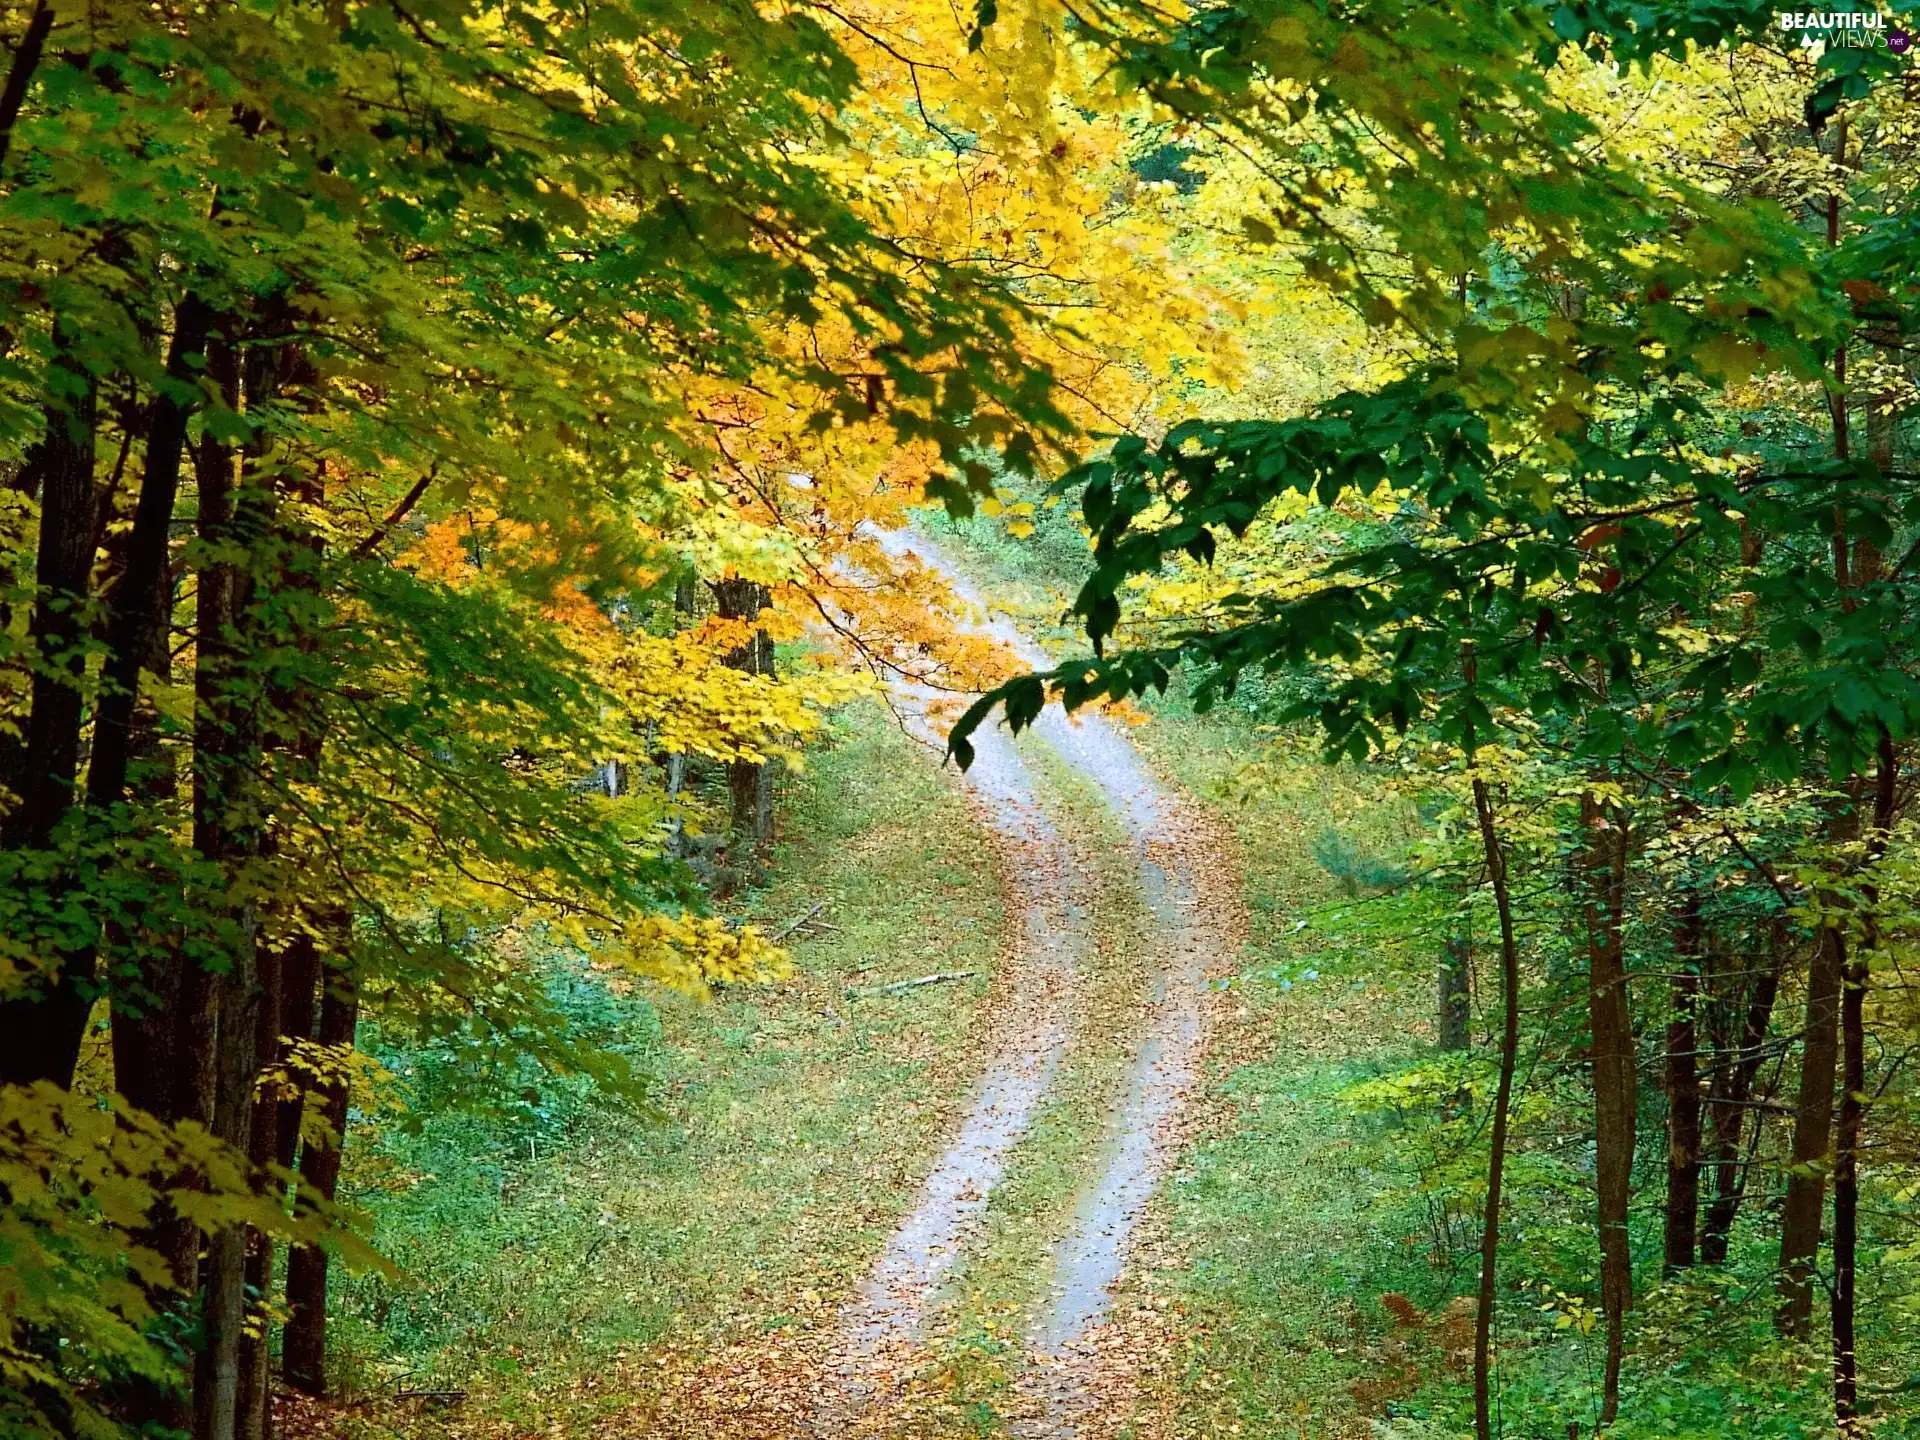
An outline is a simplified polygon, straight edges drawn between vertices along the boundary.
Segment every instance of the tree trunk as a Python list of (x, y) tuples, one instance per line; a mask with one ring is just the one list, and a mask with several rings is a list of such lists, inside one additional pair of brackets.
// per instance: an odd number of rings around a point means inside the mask
[(1670, 983), (1671, 1016), (1667, 1030), (1665, 1073), (1668, 1114), (1668, 1155), (1663, 1253), (1665, 1274), (1670, 1277), (1695, 1263), (1698, 1225), (1702, 1130), (1698, 1062), (1699, 1039), (1697, 1013), (1700, 992), (1701, 912), (1699, 894), (1690, 891), (1684, 896), (1675, 935), (1674, 973)]
[[(53, 367), (49, 382), (59, 391), (47, 406), (45, 433), (27, 461), (37, 476), (41, 507), (35, 578), (37, 595), (29, 625), (29, 643), (41, 659), (33, 674), (25, 732), (0, 755), (0, 784), (19, 798), (0, 826), (0, 845), (9, 850), (44, 850), (71, 806), (78, 768), (85, 678), (83, 617), (93, 559), (95, 434), (99, 386), (96, 378), (65, 357)], [(0, 1002), (0, 1083), (24, 1084), (46, 1079), (64, 1087), (71, 1084), (93, 998), (94, 954), (91, 944), (80, 944), (58, 915), (64, 879), (43, 886), (47, 909), (41, 925), (46, 949), (62, 957), (32, 992)]]
[(213, 312), (197, 296), (189, 294), (178, 308), (167, 368), (168, 389), (152, 401), (145, 464), (128, 544), (127, 565), (111, 598), (106, 653), (88, 775), (87, 803), (96, 811), (107, 812), (125, 798), (134, 743), (141, 668), (168, 654), (163, 640), (171, 613), (172, 596), (168, 552), (189, 419), (199, 406), (193, 388), (204, 363)]
[(1437, 968), (1438, 1011), (1437, 1016), (1437, 1045), (1443, 1051), (1455, 1052), (1467, 1050), (1469, 1043), (1471, 945), (1464, 934), (1447, 937)]
[(1843, 1075), (1835, 1153), (1833, 1212), (1833, 1273), (1831, 1319), (1836, 1424), (1843, 1435), (1857, 1434), (1859, 1421), (1855, 1322), (1857, 1267), (1858, 1155), (1864, 1120), (1865, 1098), (1864, 997), (1868, 981), (1866, 956), (1856, 948), (1845, 967), (1840, 1019), (1843, 1056)]
[[(232, 452), (209, 435), (199, 457), (199, 536), (208, 557), (198, 575), (193, 843), (200, 856), (217, 867), (223, 892), (209, 897), (209, 907), (221, 920), (228, 953), (216, 986), (215, 1136), (242, 1151), (252, 1151), (261, 1025), (278, 1026), (273, 955), (258, 944), (258, 917), (251, 899), (235, 892), (246, 868), (262, 854), (265, 821), (258, 782), (263, 749), (257, 685), (248, 672), (262, 641), (253, 616), (256, 570), (272, 526), (276, 482), (259, 463), (258, 439), (250, 446), (246, 465), (236, 478)], [(204, 1345), (195, 1396), (195, 1440), (240, 1440), (244, 1426), (242, 1410), (247, 1230), (236, 1226), (210, 1238), (205, 1276)], [(270, 347), (260, 346), (248, 358), (245, 392), (250, 410), (271, 396)], [(228, 387), (234, 379), (230, 344), (220, 347), (221, 383)]]
[[(1818, 930), (1809, 969), (1801, 1077), (1793, 1130), (1790, 1173), (1782, 1214), (1776, 1327), (1785, 1335), (1805, 1336), (1811, 1321), (1813, 1276), (1820, 1237), (1827, 1170), (1830, 1164), (1837, 1050), (1837, 1025), (1842, 977), (1847, 964), (1845, 936), (1833, 923)], [(1831, 894), (1822, 898), (1829, 905), (1837, 903)]]
[(6, 79), (0, 90), (0, 170), (4, 169), (17, 119), (44, 51), (44, 43), (52, 28), (54, 13), (49, 0), (38, 0), (20, 41), (14, 48)]
[[(1870, 953), (1878, 944), (1878, 886), (1863, 887), (1867, 908), (1867, 933), (1845, 970), (1840, 1020), (1843, 1078), (1835, 1154), (1832, 1328), (1836, 1423), (1843, 1435), (1860, 1434), (1856, 1330), (1858, 1193), (1858, 1169), (1867, 1107), (1863, 1004), (1870, 979)], [(1879, 745), (1869, 864), (1883, 856), (1894, 820), (1899, 762), (1890, 734), (1884, 731)]]
[[(1819, 928), (1810, 962), (1801, 1077), (1792, 1141), (1791, 1166), (1782, 1215), (1776, 1326), (1783, 1334), (1805, 1337), (1811, 1322), (1813, 1280), (1819, 1246), (1827, 1172), (1830, 1165), (1841, 985), (1848, 964), (1846, 936), (1835, 918)], [(1836, 386), (1828, 392), (1835, 459), (1850, 459), (1849, 415), (1846, 390), (1847, 352), (1843, 344), (1834, 360)], [(1843, 608), (1850, 609), (1852, 580), (1844, 511), (1836, 505), (1832, 535), (1832, 567)], [(1858, 796), (1855, 792), (1828, 825), (1830, 840), (1850, 840), (1858, 833)], [(1828, 196), (1827, 223), (1829, 245), (1839, 244), (1840, 196), (1835, 193)], [(1844, 113), (1836, 126), (1835, 162), (1844, 163), (1848, 132)], [(1818, 897), (1823, 912), (1839, 908), (1840, 896), (1827, 891)]]
[[(758, 884), (764, 877), (766, 854), (772, 835), (772, 768), (766, 763), (736, 759), (728, 764), (733, 843), (740, 853), (730, 856), (732, 870), (744, 883)], [(716, 582), (713, 587), (720, 616), (731, 619), (755, 620), (770, 602), (767, 586), (738, 578)], [(727, 655), (725, 664), (746, 673), (771, 677), (775, 672), (772, 640), (764, 630), (756, 630), (746, 644)]]
[(1599, 1423), (1604, 1427), (1616, 1419), (1624, 1337), (1624, 1316), (1631, 1303), (1632, 1279), (1628, 1221), (1637, 1114), (1636, 1058), (1624, 961), (1623, 924), (1628, 837), (1623, 815), (1589, 795), (1582, 797), (1583, 824), (1589, 839), (1586, 916), (1593, 1085), (1595, 1096), (1596, 1189), (1603, 1309), (1608, 1332)]
[[(1840, 1023), (1843, 1076), (1835, 1155), (1832, 1327), (1836, 1423), (1843, 1436), (1860, 1434), (1856, 1338), (1858, 1170), (1867, 1104), (1864, 1031), (1864, 1008), (1871, 954), (1879, 945), (1879, 886), (1871, 880), (1863, 888), (1865, 933), (1844, 971)], [(1878, 748), (1868, 865), (1875, 865), (1885, 853), (1893, 821), (1897, 797), (1898, 759), (1891, 734), (1883, 728)], [(1869, 458), (1881, 476), (1889, 475), (1894, 463), (1893, 396), (1881, 396), (1882, 403), (1867, 407)], [(1877, 548), (1864, 538), (1856, 541), (1852, 578), (1856, 585), (1875, 584), (1882, 578), (1884, 566)], [(1884, 351), (1897, 351), (1901, 339), (1897, 326), (1881, 326), (1872, 331), (1872, 341)]]
[[(326, 1393), (326, 1310), (328, 1254), (319, 1247), (295, 1246), (289, 1255), (286, 1291), (289, 1313), (283, 1335), (283, 1377), (292, 1388), (318, 1398)], [(336, 1192), (348, 1119), (349, 1093), (345, 1083), (334, 1083), (322, 1091), (322, 1117), (327, 1138), (303, 1147), (299, 1173), (300, 1186), (322, 1200), (331, 1201)], [(338, 972), (332, 976), (321, 1006), (318, 1040), (322, 1046), (343, 1050), (353, 1044), (358, 1010), (358, 994), (351, 976)], [(343, 935), (346, 923), (343, 916), (339, 926)]]
[(1714, 1084), (1708, 1101), (1712, 1124), (1715, 1195), (1707, 1209), (1699, 1252), (1704, 1263), (1723, 1264), (1727, 1257), (1730, 1236), (1745, 1190), (1745, 1175), (1740, 1153), (1747, 1106), (1765, 1054), (1765, 1047), (1786, 954), (1787, 934), (1784, 920), (1777, 917), (1768, 928), (1769, 944), (1765, 963), (1745, 991), (1744, 1018), (1736, 1056), (1731, 1064), (1716, 1063)]
[[(267, 1440), (270, 1417), (270, 1327), (263, 1312), (271, 1288), (274, 1244), (270, 1236), (249, 1226), (245, 1237), (244, 1288), (259, 1309), (241, 1337), (236, 1429), (241, 1440)], [(284, 952), (269, 945), (257, 949), (258, 996), (255, 1037), (256, 1077), (277, 1065), (283, 1056), (281, 1019), (285, 1010)], [(254, 1095), (249, 1130), (248, 1159), (263, 1177), (279, 1154), (280, 1103)]]
[[(1492, 1440), (1491, 1331), (1496, 1294), (1503, 1179), (1520, 1028), (1518, 951), (1511, 910), (1506, 859), (1498, 836), (1491, 797), (1484, 780), (1476, 773), (1471, 783), (1474, 806), (1499, 923), (1503, 1013), (1499, 1069), (1491, 1126), (1487, 1192), (1484, 1212), (1475, 1332), (1474, 1378), (1477, 1440)], [(1462, 645), (1464, 679), (1470, 706), (1478, 672), (1471, 642)], [(1478, 753), (1470, 709), (1462, 745), (1470, 766)]]

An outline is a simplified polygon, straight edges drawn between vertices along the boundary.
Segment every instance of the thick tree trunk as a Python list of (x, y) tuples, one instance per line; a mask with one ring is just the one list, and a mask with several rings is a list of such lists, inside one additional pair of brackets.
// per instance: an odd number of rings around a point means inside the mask
[(208, 305), (190, 293), (177, 309), (175, 331), (168, 358), (168, 391), (156, 397), (151, 406), (145, 464), (128, 543), (127, 565), (111, 598), (102, 686), (89, 765), (87, 799), (93, 809), (105, 812), (124, 800), (134, 745), (141, 668), (167, 653), (164, 638), (172, 606), (168, 548), (178, 493), (188, 422), (199, 404), (191, 389), (203, 367), (213, 317)]
[(1465, 935), (1451, 935), (1445, 942), (1437, 967), (1437, 1045), (1443, 1051), (1464, 1051), (1469, 1046), (1471, 944)]
[[(289, 1316), (283, 1334), (283, 1378), (293, 1388), (315, 1397), (326, 1394), (326, 1309), (328, 1256), (324, 1248), (297, 1246), (290, 1251), (286, 1289)], [(349, 1094), (345, 1084), (330, 1084), (320, 1099), (326, 1139), (303, 1146), (299, 1174), (301, 1189), (329, 1202), (336, 1194), (349, 1111)], [(358, 994), (351, 977), (337, 972), (331, 976), (321, 1008), (318, 1037), (320, 1045), (339, 1049), (353, 1044), (358, 1011)]]
[(17, 120), (44, 52), (44, 45), (53, 25), (54, 11), (48, 0), (38, 0), (19, 43), (14, 48), (4, 85), (0, 85), (0, 171), (4, 168)]
[[(29, 626), (29, 642), (42, 660), (33, 675), (24, 734), (0, 753), (0, 784), (18, 799), (0, 824), (0, 845), (9, 850), (44, 850), (73, 802), (80, 748), (85, 674), (83, 617), (94, 553), (95, 517), (94, 469), (99, 383), (70, 361), (54, 365), (51, 382), (60, 393), (48, 404), (45, 433), (27, 462), (36, 476), (41, 509), (35, 577), (37, 596)], [(47, 888), (46, 950), (62, 957), (33, 991), (0, 1003), (0, 1083), (71, 1082), (93, 997), (93, 948), (81, 944), (56, 920), (58, 879)]]
[(1607, 1341), (1599, 1424), (1608, 1426), (1616, 1419), (1626, 1311), (1632, 1302), (1632, 1279), (1628, 1221), (1637, 1114), (1636, 1058), (1624, 961), (1623, 926), (1628, 835), (1620, 812), (1586, 795), (1581, 804), (1588, 841), (1586, 918), (1593, 1084), (1595, 1099), (1596, 1191), (1603, 1305)]
[(1668, 1114), (1668, 1155), (1663, 1255), (1665, 1272), (1669, 1277), (1695, 1264), (1698, 1226), (1702, 1136), (1698, 1057), (1699, 1043), (1697, 1012), (1700, 993), (1701, 919), (1699, 895), (1689, 892), (1683, 899), (1675, 934), (1674, 973), (1670, 982), (1670, 1006), (1665, 1067)]

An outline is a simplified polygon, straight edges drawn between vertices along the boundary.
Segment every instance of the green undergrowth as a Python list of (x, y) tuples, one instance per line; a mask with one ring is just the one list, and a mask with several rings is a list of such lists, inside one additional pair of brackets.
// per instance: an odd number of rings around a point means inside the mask
[[(467, 1391), (462, 1413), (529, 1430), (574, 1429), (631, 1402), (631, 1369), (645, 1359), (695, 1354), (766, 1329), (816, 1322), (851, 1284), (911, 1200), (976, 1066), (974, 1030), (1001, 950), (1002, 904), (994, 868), (980, 863), (984, 839), (949, 780), (873, 706), (847, 710), (781, 798), (783, 836), (770, 888), (744, 898), (753, 918), (773, 930), (814, 912), (789, 941), (800, 973), (778, 989), (736, 988), (707, 1002), (657, 993), (621, 995), (556, 963), (554, 984), (580, 1024), (608, 1032), (653, 1079), (657, 1115), (645, 1116), (584, 1089), (528, 1090), (515, 1114), (480, 1116), (454, 1103), (444, 1056), (382, 1051), (416, 1108), (359, 1133), (347, 1182), (352, 1202), (372, 1210), (377, 1244), (400, 1267), (397, 1279), (363, 1276), (339, 1287), (334, 1333), (337, 1367), (349, 1398), (371, 1412), (397, 1389)], [(853, 990), (955, 969), (976, 971), (976, 978), (872, 997)]]

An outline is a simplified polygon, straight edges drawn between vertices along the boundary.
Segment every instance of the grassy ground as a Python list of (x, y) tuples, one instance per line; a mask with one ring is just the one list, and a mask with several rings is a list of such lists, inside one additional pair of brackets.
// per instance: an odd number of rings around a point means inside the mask
[[(1327, 939), (1367, 897), (1348, 894), (1315, 856), (1331, 829), (1362, 850), (1385, 852), (1406, 840), (1408, 818), (1402, 806), (1381, 802), (1362, 776), (1302, 760), (1247, 788), (1240, 772), (1261, 746), (1252, 724), (1230, 715), (1196, 719), (1177, 701), (1155, 707), (1155, 720), (1134, 734), (1159, 768), (1215, 808), (1238, 841), (1249, 930), (1248, 964), (1224, 1005), (1200, 1104), (1202, 1136), (1158, 1202), (1156, 1255), (1132, 1278), (1127, 1305), (1164, 1317), (1166, 1344), (1147, 1378), (1141, 1409), (1164, 1417), (1157, 1434), (1332, 1438), (1365, 1435), (1383, 1410), (1382, 1380), (1417, 1349), (1376, 1297), (1410, 1292), (1422, 1317), (1442, 1312), (1450, 1282), (1406, 1238), (1382, 1196), (1399, 1177), (1379, 1173), (1391, 1160), (1345, 1097), (1349, 1088), (1420, 1053), (1426, 1042), (1420, 977), (1359, 973)], [(1435, 1333), (1417, 1347), (1433, 1370), (1445, 1365), (1445, 1337)], [(1439, 1332), (1447, 1320), (1422, 1319), (1422, 1331)]]
[[(410, 1431), (416, 1418), (378, 1403), (398, 1388), (467, 1390), (463, 1413), (511, 1429), (572, 1432), (630, 1403), (653, 1366), (667, 1368), (756, 1331), (801, 1324), (846, 1288), (911, 1199), (978, 1064), (972, 1036), (1002, 944), (1000, 891), (977, 828), (949, 781), (874, 710), (848, 712), (783, 799), (785, 835), (772, 886), (751, 904), (772, 927), (824, 906), (793, 946), (801, 976), (778, 991), (742, 991), (706, 1004), (671, 997), (621, 1000), (578, 980), (579, 1005), (608, 1013), (658, 1080), (661, 1117), (648, 1121), (583, 1095), (518, 1125), (429, 1112), (415, 1134), (393, 1124), (360, 1149), (348, 1179), (356, 1202), (373, 1209), (378, 1243), (402, 1270), (397, 1280), (365, 1277), (342, 1286), (335, 1332), (347, 1391), (370, 1420)], [(849, 995), (849, 988), (961, 968), (980, 978), (873, 999)]]

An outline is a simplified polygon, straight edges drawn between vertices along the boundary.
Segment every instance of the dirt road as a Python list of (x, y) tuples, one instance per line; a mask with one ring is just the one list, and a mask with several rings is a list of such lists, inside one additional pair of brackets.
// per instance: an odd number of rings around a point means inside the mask
[[(1096, 715), (1071, 720), (1055, 709), (1016, 745), (1001, 728), (982, 732), (966, 783), (985, 820), (1004, 839), (1009, 904), (1021, 917), (1007, 998), (994, 1022), (994, 1050), (951, 1144), (930, 1173), (916, 1205), (885, 1245), (873, 1270), (842, 1312), (813, 1425), (816, 1435), (883, 1432), (888, 1385), (923, 1338), (939, 1303), (940, 1281), (964, 1251), (1048, 1089), (1078, 1023), (1076, 965), (1087, 944), (1087, 896), (1020, 752), (1043, 744), (1100, 792), (1124, 832), (1139, 890), (1157, 920), (1150, 943), (1151, 993), (1132, 1041), (1133, 1056), (1106, 1116), (1103, 1158), (1067, 1232), (1052, 1246), (1050, 1292), (1029, 1320), (1019, 1433), (1026, 1440), (1068, 1440), (1084, 1430), (1108, 1394), (1097, 1380), (1099, 1330), (1143, 1213), (1178, 1146), (1177, 1123), (1196, 1074), (1203, 1040), (1207, 972), (1218, 955), (1215, 894), (1230, 872), (1195, 843), (1199, 828), (1185, 802), (1155, 779), (1117, 726)], [(1045, 666), (1045, 656), (981, 597), (924, 537), (902, 533), (890, 542), (942, 571), (981, 613), (978, 625), (1032, 663)]]

